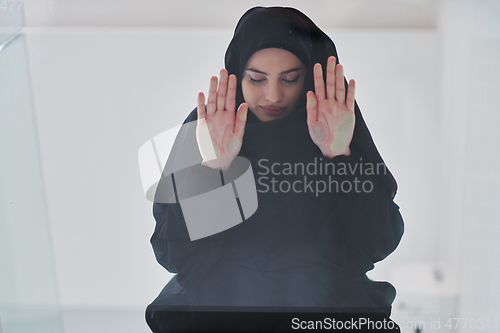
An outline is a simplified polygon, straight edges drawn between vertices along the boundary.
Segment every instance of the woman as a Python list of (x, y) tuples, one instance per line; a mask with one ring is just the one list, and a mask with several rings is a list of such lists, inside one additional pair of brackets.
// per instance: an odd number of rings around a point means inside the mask
[(396, 291), (389, 283), (373, 282), (364, 275), (397, 247), (403, 232), (403, 223), (398, 207), (393, 201), (397, 188), (395, 180), (386, 168), (374, 144), (355, 101), (354, 81), (346, 82), (333, 42), (308, 18), (296, 9), (277, 7), (256, 7), (247, 11), (239, 21), (225, 57), (225, 69), (221, 70), (219, 79), (212, 77), (206, 107), (203, 93), (198, 95), (198, 107), (189, 115), (184, 124), (192, 123), (197, 126), (185, 126), (180, 131), (164, 170), (176, 170), (180, 160), (191, 160), (189, 167), (175, 173), (175, 189), (169, 196), (179, 199), (181, 193), (196, 191), (208, 179), (223, 179), (230, 172), (236, 158), (244, 158), (250, 162), (257, 187), (258, 207), (253, 214), (244, 214), (240, 199), (237, 204), (246, 220), (231, 228), (193, 241), (185, 221), (187, 211), (174, 201), (156, 199), (153, 211), (157, 225), (151, 240), (158, 262), (172, 273), (177, 273), (146, 311), (147, 322), (154, 332), (177, 330), (188, 321), (171, 312), (176, 309), (244, 309), (254, 311), (328, 311), (337, 313), (372, 312), (389, 316)]

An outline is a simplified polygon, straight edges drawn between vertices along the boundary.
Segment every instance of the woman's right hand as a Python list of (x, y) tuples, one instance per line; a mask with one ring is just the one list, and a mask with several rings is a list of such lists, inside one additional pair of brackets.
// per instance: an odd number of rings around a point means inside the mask
[(242, 103), (235, 115), (236, 91), (237, 79), (233, 73), (228, 77), (228, 73), (226, 69), (220, 70), (220, 78), (219, 83), (216, 75), (211, 78), (207, 105), (205, 107), (205, 96), (201, 91), (198, 95), (198, 101), (197, 112), (198, 118), (196, 132), (196, 137), (199, 149), (203, 160), (201, 164), (211, 168), (226, 171), (240, 151), (242, 143), (245, 125), (247, 117), (248, 107), (246, 103)]

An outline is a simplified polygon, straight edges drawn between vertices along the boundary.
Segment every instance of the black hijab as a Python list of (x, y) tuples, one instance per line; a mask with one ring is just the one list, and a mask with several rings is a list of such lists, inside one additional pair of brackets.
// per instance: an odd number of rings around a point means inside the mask
[[(332, 40), (305, 15), (296, 9), (287, 7), (253, 7), (244, 13), (237, 24), (234, 34), (225, 54), (225, 66), (229, 74), (235, 74), (238, 80), (236, 99), (236, 109), (244, 100), (241, 88), (244, 69), (248, 60), (256, 51), (266, 48), (279, 48), (289, 51), (298, 57), (306, 67), (307, 71), (304, 86), (304, 97), (301, 102), (304, 107), (295, 111), (305, 113), (305, 93), (310, 90), (314, 91), (313, 66), (319, 62), (325, 70), (329, 56), (335, 56), (337, 64), (339, 60), (336, 48)], [(356, 101), (355, 106), (355, 116), (356, 120), (354, 132), (350, 148), (358, 156), (363, 156), (362, 161), (377, 164), (384, 163), (374, 143)], [(397, 190), (397, 184), (391, 173), (387, 171), (383, 180), (376, 180), (382, 183), (392, 199), (395, 195)], [(249, 112), (248, 124), (261, 122), (253, 113)], [(296, 121), (303, 121), (305, 115), (296, 117)], [(347, 80), (344, 80), (347, 94)]]

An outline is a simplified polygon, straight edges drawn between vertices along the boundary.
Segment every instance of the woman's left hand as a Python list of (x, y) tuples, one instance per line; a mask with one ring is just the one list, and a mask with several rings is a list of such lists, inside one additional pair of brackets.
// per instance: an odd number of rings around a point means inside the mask
[(349, 146), (353, 136), (355, 121), (355, 84), (354, 80), (350, 80), (348, 87), (347, 98), (345, 92), (344, 77), (343, 68), (340, 64), (336, 65), (336, 60), (334, 56), (328, 57), (326, 79), (326, 95), (321, 64), (316, 63), (314, 67), (314, 77), (315, 93), (310, 90), (307, 94), (307, 121), (310, 134), (313, 141), (320, 149), (325, 157), (332, 158), (339, 155), (350, 155), (350, 151)]

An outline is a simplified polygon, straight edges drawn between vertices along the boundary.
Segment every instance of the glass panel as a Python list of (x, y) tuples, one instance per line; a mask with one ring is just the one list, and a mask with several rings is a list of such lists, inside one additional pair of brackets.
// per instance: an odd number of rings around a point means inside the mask
[(25, 36), (21, 34), (0, 52), (0, 317), (3, 333), (26, 333), (41, 332), (60, 333), (62, 329), (50, 231), (34, 110)]
[(18, 31), (24, 26), (24, 2), (20, 1), (16, 1), (0, 0), (0, 45), (4, 43), (9, 37), (13, 35)]

